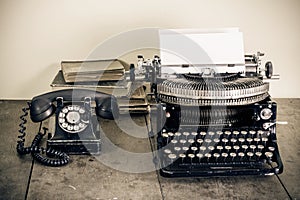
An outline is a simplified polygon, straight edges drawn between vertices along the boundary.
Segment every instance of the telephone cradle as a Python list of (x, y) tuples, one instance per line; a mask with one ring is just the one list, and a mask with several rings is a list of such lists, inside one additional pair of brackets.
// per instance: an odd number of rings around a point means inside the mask
[[(23, 108), (24, 114), (19, 118), (23, 121), (20, 125), (20, 134), (18, 137), (17, 150), (20, 155), (28, 154), (31, 153), (34, 159), (45, 165), (52, 166), (61, 166), (69, 163), (69, 158), (68, 154), (100, 154), (101, 142), (99, 127), (99, 117), (106, 119), (113, 119), (118, 117), (119, 113), (118, 105), (114, 96), (102, 93), (84, 89), (66, 89), (68, 90), (63, 90), (51, 92), (34, 97), (30, 103), (28, 103), (28, 108)], [(41, 124), (39, 130), (30, 147), (24, 147), (26, 132), (25, 133), (27, 120), (28, 110), (29, 110), (31, 121)], [(48, 133), (47, 148), (40, 147), (41, 140), (47, 132), (48, 128), (43, 127), (44, 133), (41, 132), (42, 122), (49, 118), (49, 127), (55, 127)]]

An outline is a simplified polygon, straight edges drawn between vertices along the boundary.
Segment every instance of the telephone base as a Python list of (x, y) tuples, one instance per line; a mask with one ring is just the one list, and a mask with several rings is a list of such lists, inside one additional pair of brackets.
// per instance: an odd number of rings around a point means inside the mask
[(90, 115), (90, 122), (84, 130), (78, 133), (66, 133), (61, 127), (57, 125), (55, 116), (50, 118), (50, 124), (49, 124), (51, 128), (49, 130), (52, 134), (48, 136), (47, 144), (47, 148), (51, 148), (68, 154), (79, 155), (100, 154), (101, 148), (100, 129), (98, 120), (96, 115)]
[(96, 139), (94, 140), (48, 140), (47, 142), (47, 146), (48, 148), (52, 148), (59, 151), (68, 153), (69, 154), (81, 155), (96, 154), (100, 154), (101, 148), (101, 141), (100, 139)]

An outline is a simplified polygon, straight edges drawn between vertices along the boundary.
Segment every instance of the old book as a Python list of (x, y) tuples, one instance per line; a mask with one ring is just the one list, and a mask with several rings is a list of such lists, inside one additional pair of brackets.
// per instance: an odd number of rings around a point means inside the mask
[(61, 69), (66, 83), (77, 82), (89, 82), (110, 81), (117, 81), (125, 79), (125, 69), (128, 68), (128, 64), (123, 61), (116, 59), (110, 59), (106, 60), (99, 60), (77, 61), (61, 61)]

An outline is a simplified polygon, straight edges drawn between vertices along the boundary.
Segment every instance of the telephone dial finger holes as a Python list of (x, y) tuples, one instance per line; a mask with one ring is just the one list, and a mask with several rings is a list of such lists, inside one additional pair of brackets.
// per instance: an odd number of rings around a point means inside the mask
[(59, 112), (58, 117), (58, 123), (60, 127), (61, 128), (65, 131), (69, 133), (78, 133), (84, 130), (88, 125), (89, 121), (87, 118), (87, 116), (85, 108), (81, 106), (77, 105), (70, 105), (66, 106)]
[(65, 109), (64, 107), (62, 111), (63, 113), (62, 114), (69, 112), (67, 111), (69, 110), (65, 107)]
[(69, 106), (66, 108), (70, 111), (72, 111), (74, 109), (73, 106)]
[(65, 119), (63, 118), (59, 118), (59, 123), (64, 123), (65, 121)]
[(85, 113), (85, 109), (84, 108), (80, 108), (79, 111), (80, 114), (84, 114)]

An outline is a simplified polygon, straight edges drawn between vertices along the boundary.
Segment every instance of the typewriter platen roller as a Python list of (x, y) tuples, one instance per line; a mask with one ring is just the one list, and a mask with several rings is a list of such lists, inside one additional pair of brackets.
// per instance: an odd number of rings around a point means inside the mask
[(270, 85), (263, 78), (272, 78), (272, 62), (268, 62), (262, 70), (260, 58), (263, 54), (259, 53), (255, 55), (245, 55), (244, 70), (234, 71), (232, 66), (228, 65), (227, 71), (218, 73), (209, 67), (201, 68), (198, 73), (191, 73), (188, 67), (184, 66), (187, 71), (179, 73), (164, 74), (163, 66), (158, 55), (150, 62), (143, 62), (143, 58), (139, 56), (139, 64), (138, 69), (143, 69), (152, 84), (151, 88), (156, 100), (156, 113), (156, 121), (152, 121), (157, 127), (156, 141), (157, 145), (157, 152), (156, 156), (158, 167), (162, 176), (171, 177), (194, 176), (220, 176), (243, 175), (269, 175), (282, 173), (283, 168), (276, 140), (276, 112), (277, 106), (268, 93)]

